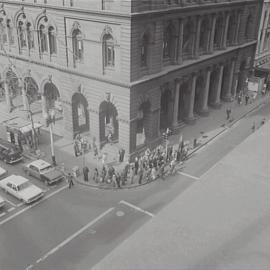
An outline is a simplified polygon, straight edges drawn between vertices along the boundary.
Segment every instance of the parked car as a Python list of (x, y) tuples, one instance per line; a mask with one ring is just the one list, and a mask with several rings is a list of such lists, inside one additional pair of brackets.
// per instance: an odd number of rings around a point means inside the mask
[(5, 168), (0, 167), (0, 180), (7, 176), (7, 172), (8, 174), (7, 170), (3, 169)]
[(25, 171), (27, 175), (30, 175), (35, 177), (39, 179), (48, 185), (62, 180), (64, 177), (63, 173), (59, 170), (54, 167), (49, 163), (41, 159), (39, 159), (23, 166), (23, 170)]
[(12, 143), (0, 138), (0, 159), (4, 161), (5, 163), (12, 164), (20, 161), (23, 159), (21, 150), (20, 150), (18, 146), (17, 146)]
[(5, 205), (5, 201), (0, 195), (0, 209), (4, 207)]
[(7, 177), (0, 181), (0, 186), (4, 191), (8, 193), (27, 204), (31, 203), (39, 199), (45, 195), (44, 191), (30, 182), (29, 180), (21, 176), (17, 175), (11, 175)]

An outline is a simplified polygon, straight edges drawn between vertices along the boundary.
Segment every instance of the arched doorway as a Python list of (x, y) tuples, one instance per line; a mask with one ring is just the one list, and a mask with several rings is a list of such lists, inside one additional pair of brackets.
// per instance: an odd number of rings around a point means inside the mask
[(202, 105), (202, 96), (201, 98), (204, 88), (203, 90), (204, 84), (204, 79), (202, 75), (198, 77), (196, 83), (195, 95), (194, 102), (194, 112), (199, 113), (200, 113)]
[(46, 110), (48, 111), (52, 109), (54, 109), (61, 112), (62, 110), (60, 99), (60, 94), (56, 86), (51, 82), (47, 82), (44, 86), (44, 90), (43, 94), (45, 98), (46, 106)]
[(144, 145), (147, 140), (150, 136), (148, 125), (149, 121), (151, 121), (151, 114), (150, 107), (151, 109), (151, 104), (148, 99), (139, 106), (137, 116), (136, 136), (136, 146)]
[(83, 94), (79, 93), (75, 93), (72, 97), (72, 111), (73, 127), (73, 131), (74, 137), (78, 134), (84, 132), (89, 131), (89, 118), (88, 103), (86, 99)]
[(100, 104), (99, 108), (99, 112), (100, 130), (100, 141), (101, 145), (105, 144), (108, 140), (109, 133), (113, 136), (111, 138), (113, 142), (118, 142), (119, 136), (119, 135), (118, 112), (114, 104), (108, 101), (104, 101)]
[(25, 77), (24, 80), (24, 85), (26, 92), (27, 100), (28, 98), (28, 103), (30, 104), (36, 101), (41, 99), (41, 96), (39, 92), (38, 86), (35, 80), (31, 77)]
[(171, 110), (172, 106), (171, 101), (172, 101), (171, 92), (169, 89), (163, 89), (161, 94), (160, 107), (160, 129), (165, 129), (168, 127), (170, 127), (172, 119), (171, 114), (172, 111)]
[(19, 107), (23, 105), (22, 95), (22, 91), (21, 87), (19, 83), (19, 80), (16, 74), (10, 69), (6, 72), (6, 79), (9, 91), (9, 95), (11, 107), (11, 109), (14, 108)]

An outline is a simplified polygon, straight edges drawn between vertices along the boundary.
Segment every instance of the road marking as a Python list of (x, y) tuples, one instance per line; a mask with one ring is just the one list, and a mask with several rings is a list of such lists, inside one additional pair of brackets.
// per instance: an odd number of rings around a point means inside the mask
[(28, 267), (23, 270), (29, 270), (33, 268), (33, 265), (29, 265)]
[(6, 215), (6, 212), (4, 212), (0, 214), (0, 218)]
[(15, 208), (16, 207), (12, 207), (10, 208), (6, 211), (10, 212), (14, 210)]
[(0, 225), (2, 225), (18, 216), (19, 215), (30, 209), (40, 203), (46, 200), (56, 194), (69, 187), (67, 186), (69, 185), (66, 185), (61, 188), (55, 191), (44, 197), (40, 200), (15, 213), (4, 220), (0, 222)]
[(65, 240), (55, 247), (48, 252), (43, 256), (36, 261), (36, 265), (37, 264), (43, 261), (49, 256), (53, 254), (59, 250), (59, 249), (63, 247), (79, 235), (90, 227), (105, 216), (111, 212), (116, 208), (113, 207), (104, 212), (96, 218), (84, 226), (79, 230)]
[(23, 205), (25, 203), (22, 202), (18, 204), (15, 206), (19, 207)]
[(184, 172), (179, 171), (181, 172), (179, 172), (178, 170), (178, 174), (185, 176), (189, 178), (191, 178), (195, 180), (200, 180), (200, 178), (186, 173)]
[(9, 200), (5, 198), (4, 199), (4, 200), (14, 207), (16, 207), (18, 206)]
[(151, 213), (136, 206), (123, 200), (122, 200), (118, 203), (123, 204), (124, 204), (128, 206), (137, 210), (138, 211), (148, 215), (152, 217), (154, 217), (154, 214)]

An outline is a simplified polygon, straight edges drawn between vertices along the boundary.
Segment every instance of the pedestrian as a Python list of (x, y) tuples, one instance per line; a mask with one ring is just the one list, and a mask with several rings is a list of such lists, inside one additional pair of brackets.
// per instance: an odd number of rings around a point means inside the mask
[(137, 175), (139, 166), (138, 156), (137, 158), (136, 156), (134, 164), (135, 168), (135, 175)]
[(245, 97), (245, 105), (248, 105), (249, 99), (250, 98), (248, 94), (246, 94)]
[(264, 117), (261, 122), (261, 126), (265, 124), (266, 119)]
[(231, 115), (231, 109), (229, 106), (226, 110), (227, 118), (225, 119), (229, 120)]
[(70, 173), (69, 172), (67, 177), (69, 189), (73, 186), (74, 186), (73, 177), (74, 176)]
[(84, 166), (83, 169), (84, 181), (87, 182), (88, 182), (88, 180), (89, 168), (86, 166)]
[(143, 174), (143, 169), (141, 165), (138, 170), (138, 174), (139, 178), (138, 183), (141, 184), (142, 184)]
[(94, 172), (93, 178), (94, 182), (98, 183), (99, 179), (99, 173), (97, 167), (96, 169), (95, 167)]
[(132, 185), (134, 182), (135, 172), (135, 168), (136, 167), (132, 166), (130, 172), (130, 184)]
[(116, 183), (118, 188), (121, 188), (120, 181), (121, 177), (118, 171), (116, 174)]
[(239, 92), (238, 98), (237, 96), (237, 101), (240, 106), (242, 102), (242, 96)]
[(112, 178), (113, 187), (116, 187), (117, 185), (116, 175), (114, 174), (113, 173)]
[(252, 127), (252, 132), (255, 132), (256, 126), (254, 121)]

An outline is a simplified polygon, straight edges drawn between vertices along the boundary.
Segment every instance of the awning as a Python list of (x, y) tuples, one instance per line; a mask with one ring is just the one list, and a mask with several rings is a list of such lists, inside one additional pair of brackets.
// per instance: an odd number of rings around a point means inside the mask
[[(32, 125), (31, 121), (26, 120), (19, 117), (15, 117), (15, 118), (10, 119), (3, 122), (3, 124), (7, 127), (16, 131), (19, 131), (23, 133), (26, 133), (32, 130)], [(38, 129), (39, 128), (43, 126), (41, 125), (43, 124), (34, 122), (34, 129)]]

